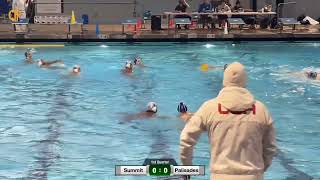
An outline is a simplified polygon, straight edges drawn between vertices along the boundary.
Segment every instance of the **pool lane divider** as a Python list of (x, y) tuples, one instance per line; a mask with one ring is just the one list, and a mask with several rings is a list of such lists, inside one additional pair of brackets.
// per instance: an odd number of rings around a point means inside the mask
[(66, 46), (63, 44), (0, 44), (0, 48), (61, 48)]

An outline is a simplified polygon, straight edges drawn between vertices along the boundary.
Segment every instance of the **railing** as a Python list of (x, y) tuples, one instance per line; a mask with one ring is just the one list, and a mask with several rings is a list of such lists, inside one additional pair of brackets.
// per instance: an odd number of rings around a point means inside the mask
[(285, 5), (296, 4), (296, 2), (287, 2), (283, 3), (279, 3), (277, 6), (277, 10), (278, 18), (282, 18), (278, 16), (282, 15), (282, 11), (280, 14), (280, 7)]

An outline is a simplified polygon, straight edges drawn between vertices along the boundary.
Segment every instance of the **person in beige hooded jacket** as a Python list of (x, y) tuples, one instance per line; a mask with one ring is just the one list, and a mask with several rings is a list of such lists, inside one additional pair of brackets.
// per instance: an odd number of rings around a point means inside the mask
[(211, 175), (211, 179), (216, 180), (263, 180), (263, 174), (271, 164), (272, 160), (276, 153), (276, 147), (275, 132), (272, 119), (266, 107), (261, 102), (256, 100), (250, 92), (246, 89), (247, 77), (244, 66), (237, 62), (229, 65), (225, 70), (223, 83), (224, 87), (216, 98), (205, 102), (189, 121), (183, 130), (180, 137), (180, 157), (183, 165), (192, 165), (193, 149), (200, 135), (204, 131), (208, 131), (208, 135), (211, 148), (211, 159), (210, 163)]

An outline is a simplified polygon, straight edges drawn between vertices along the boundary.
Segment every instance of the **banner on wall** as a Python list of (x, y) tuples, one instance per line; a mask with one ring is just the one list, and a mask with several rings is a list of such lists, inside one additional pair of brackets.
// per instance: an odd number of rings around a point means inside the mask
[[(58, 14), (62, 13), (62, 5), (57, 3), (61, 3), (61, 0), (38, 0), (35, 2), (40, 3), (40, 4), (37, 4), (36, 7), (36, 14)], [(41, 4), (42, 3), (54, 3), (52, 4)]]

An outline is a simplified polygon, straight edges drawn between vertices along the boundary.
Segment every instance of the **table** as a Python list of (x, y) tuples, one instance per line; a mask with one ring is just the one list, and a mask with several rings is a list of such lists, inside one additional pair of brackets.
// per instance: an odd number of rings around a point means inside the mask
[[(12, 23), (12, 24), (14, 28), (14, 31), (20, 33), (25, 32), (23, 33), (28, 32), (28, 27), (29, 23), (25, 22), (16, 22)], [(18, 32), (16, 28), (17, 25), (25, 25), (26, 26), (26, 30), (24, 31), (20, 31)]]
[(230, 26), (235, 25), (239, 25), (240, 27), (241, 30), (242, 28), (242, 26), (246, 24), (245, 23), (242, 19), (243, 18), (228, 18), (228, 23), (229, 21)]
[(81, 32), (79, 33), (83, 34), (83, 23), (77, 23), (71, 24), (73, 23), (67, 23), (68, 27), (68, 34), (72, 33), (71, 32), (71, 25), (80, 25), (80, 26), (81, 30), (80, 28)]
[(176, 18), (175, 21), (175, 25), (190, 25), (191, 23), (190, 19), (188, 18)]
[(121, 24), (122, 24), (122, 34), (124, 34), (124, 26), (127, 25), (134, 25), (135, 29), (135, 32), (137, 30), (137, 26), (138, 20), (135, 18), (131, 18), (133, 19), (127, 19), (123, 20)]
[(203, 13), (193, 12), (164, 12), (163, 15), (167, 16), (168, 20), (168, 28), (170, 25), (171, 16), (182, 15), (190, 15), (188, 16), (197, 15), (210, 15), (214, 16), (225, 15), (230, 16), (234, 15), (243, 16), (270, 16), (278, 14), (275, 12), (207, 12)]

